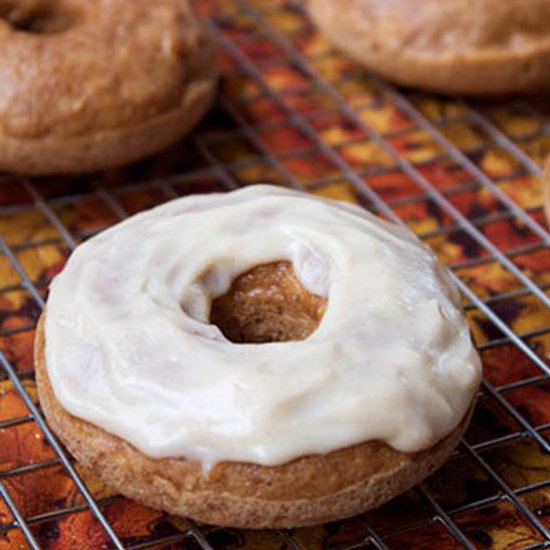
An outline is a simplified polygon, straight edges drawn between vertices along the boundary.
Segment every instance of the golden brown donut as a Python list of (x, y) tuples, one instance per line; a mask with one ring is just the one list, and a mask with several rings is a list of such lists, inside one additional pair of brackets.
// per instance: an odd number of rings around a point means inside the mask
[[(56, 399), (49, 381), (45, 362), (44, 314), (38, 325), (35, 351), (37, 384), (42, 408), (50, 425), (77, 460), (93, 471), (107, 484), (129, 497), (149, 506), (217, 525), (248, 528), (270, 528), (293, 527), (320, 523), (354, 515), (378, 506), (422, 480), (442, 464), (458, 443), (470, 420), (472, 408), (454, 431), (431, 448), (412, 454), (401, 453), (380, 442), (372, 441), (324, 455), (311, 455), (274, 467), (243, 463), (227, 462), (216, 464), (209, 473), (203, 472), (200, 464), (180, 458), (154, 459), (143, 454), (121, 439), (67, 413)], [(327, 300), (307, 292), (297, 280), (289, 263), (281, 262), (256, 267), (236, 280), (227, 294), (213, 301), (212, 319), (230, 340), (251, 342), (302, 339), (315, 329), (323, 313)]]
[(211, 102), (217, 76), (214, 46), (195, 17), (187, 0), (126, 1), (121, 0), (0, 0), (0, 165), (0, 170), (37, 174), (84, 172), (102, 169), (130, 162), (159, 151), (182, 137), (202, 116)]
[(397, 83), (448, 93), (483, 94), (527, 91), (550, 87), (550, 3), (546, 0), (337, 0), (308, 0), (309, 11), (313, 20), (333, 43), (360, 63)]

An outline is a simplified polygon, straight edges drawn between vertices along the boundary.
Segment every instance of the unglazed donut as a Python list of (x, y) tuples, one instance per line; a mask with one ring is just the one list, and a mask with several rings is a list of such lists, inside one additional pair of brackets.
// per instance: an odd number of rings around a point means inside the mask
[(307, 0), (311, 17), (321, 30), (335, 45), (365, 66), (398, 83), (448, 93), (482, 94), (516, 92), (550, 88), (550, 3), (546, 0), (422, 0), (413, 2), (409, 0)]
[(146, 504), (209, 523), (239, 527), (289, 527), (318, 523), (352, 515), (379, 505), (418, 482), (438, 467), (455, 447), (468, 423), (480, 377), (480, 364), (463, 317), (457, 292), (431, 251), (406, 231), (377, 219), (360, 208), (270, 186), (255, 186), (223, 195), (188, 196), (136, 216), (80, 245), (52, 284), (47, 309), (36, 335), (36, 369), (40, 401), (49, 423), (76, 458), (119, 491)]
[(194, 15), (187, 0), (127, 1), (121, 0), (0, 0), (0, 160), (0, 170), (34, 174), (85, 172), (124, 164), (157, 152), (179, 139), (200, 119), (211, 102), (217, 76), (215, 48)]

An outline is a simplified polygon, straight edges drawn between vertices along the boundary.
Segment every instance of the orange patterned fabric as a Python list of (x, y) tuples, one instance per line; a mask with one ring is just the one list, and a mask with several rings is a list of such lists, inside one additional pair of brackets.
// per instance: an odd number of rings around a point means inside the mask
[[(384, 216), (396, 215), (433, 249), (472, 293), (463, 299), (473, 334), (483, 359), (486, 382), (464, 444), (449, 462), (422, 486), (361, 517), (286, 533), (241, 531), (200, 526), (143, 507), (114, 494), (86, 471), (76, 467), (122, 544), (167, 549), (199, 549), (198, 529), (214, 548), (245, 549), (318, 548), (374, 548), (376, 539), (393, 548), (450, 550), (461, 547), (457, 534), (478, 548), (519, 549), (545, 541), (540, 525), (550, 530), (550, 455), (542, 442), (550, 440), (550, 366), (550, 254), (545, 243), (541, 183), (536, 171), (550, 152), (550, 106), (545, 98), (493, 99), (471, 104), (390, 88), (335, 51), (313, 29), (297, 0), (196, 0), (220, 45), (224, 76), (214, 111), (190, 138), (160, 156), (123, 169), (76, 178), (54, 177), (30, 180), (15, 176), (0, 176), (0, 233), (6, 244), (0, 255), (0, 352), (17, 373), (30, 397), (36, 401), (32, 352), (34, 329), (50, 279), (61, 269), (73, 246), (125, 216), (188, 193), (221, 191), (261, 181), (300, 187), (317, 195), (358, 203)], [(112, 543), (10, 381), (4, 375), (0, 384), (0, 479), (42, 548), (58, 550), (113, 548)], [(0, 550), (29, 547), (6, 502), (0, 499)]]

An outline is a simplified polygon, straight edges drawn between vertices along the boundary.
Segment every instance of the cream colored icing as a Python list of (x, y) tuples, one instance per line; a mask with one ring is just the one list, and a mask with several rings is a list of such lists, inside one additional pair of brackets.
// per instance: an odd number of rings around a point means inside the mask
[[(480, 380), (480, 361), (473, 347), (455, 287), (431, 251), (408, 231), (378, 219), (361, 208), (267, 185), (257, 185), (226, 194), (196, 195), (172, 201), (126, 220), (79, 246), (51, 286), (45, 327), (47, 369), (57, 398), (67, 411), (127, 441), (151, 457), (186, 457), (209, 465), (226, 460), (276, 465), (310, 453), (324, 453), (369, 440), (382, 440), (401, 452), (416, 452), (433, 445), (456, 427), (470, 406)], [(217, 327), (208, 323), (211, 300), (227, 291), (233, 278), (257, 265), (278, 260), (290, 260), (299, 279), (307, 290), (328, 297), (328, 306), (318, 329), (303, 341), (255, 344), (235, 344), (228, 341)]]

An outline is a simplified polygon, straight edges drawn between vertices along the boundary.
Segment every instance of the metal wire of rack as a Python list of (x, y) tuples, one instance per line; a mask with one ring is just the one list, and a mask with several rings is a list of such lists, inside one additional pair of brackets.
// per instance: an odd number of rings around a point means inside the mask
[[(48, 547), (48, 537), (64, 532), (57, 523), (84, 516), (97, 527), (93, 538), (86, 539), (88, 531), (72, 531), (65, 545), (77, 548), (269, 548), (307, 549), (321, 546), (342, 550), (365, 548), (500, 548), (498, 536), (488, 541), (483, 528), (475, 530), (464, 518), (484, 510), (507, 510), (519, 535), (508, 548), (550, 548), (550, 513), (544, 508), (534, 508), (526, 498), (543, 490), (550, 496), (550, 417), (535, 422), (528, 406), (519, 406), (508, 396), (550, 383), (549, 349), (541, 351), (533, 342), (550, 338), (549, 317), (533, 327), (514, 326), (509, 309), (515, 300), (547, 315), (550, 308), (550, 279), (524, 267), (517, 258), (549, 255), (550, 236), (542, 217), (540, 201), (518, 201), (505, 187), (516, 179), (541, 177), (541, 168), (528, 146), (533, 139), (550, 135), (550, 124), (538, 100), (513, 98), (499, 102), (498, 110), (524, 113), (535, 128), (510, 137), (495, 121), (493, 105), (438, 99), (453, 112), (434, 115), (423, 112), (414, 93), (403, 91), (351, 64), (316, 37), (298, 0), (197, 0), (199, 10), (209, 16), (209, 28), (219, 43), (228, 84), (222, 88), (213, 119), (228, 119), (228, 128), (210, 130), (207, 122), (185, 144), (200, 161), (190, 167), (172, 161), (158, 174), (145, 163), (122, 174), (68, 182), (58, 193), (56, 181), (5, 177), (1, 185), (14, 185), (15, 199), (0, 210), (7, 220), (1, 227), (0, 295), (22, 292), (28, 295), (26, 322), (0, 326), (0, 340), (32, 335), (34, 322), (43, 306), (49, 275), (37, 274), (24, 255), (52, 246), (65, 257), (81, 240), (134, 212), (136, 206), (129, 198), (139, 193), (145, 198), (136, 209), (198, 190), (227, 190), (254, 182), (259, 176), (308, 192), (323, 194), (340, 184), (346, 197), (397, 223), (411, 228), (406, 209), (425, 204), (436, 223), (415, 232), (449, 263), (454, 280), (463, 294), (469, 319), (491, 335), (476, 342), (482, 355), (505, 349), (518, 364), (529, 363), (528, 374), (501, 382), (487, 375), (482, 384), (482, 396), (509, 419), (510, 430), (493, 429), (479, 439), (465, 437), (450, 463), (467, 462), (483, 479), (487, 490), (479, 495), (447, 503), (433, 480), (419, 485), (414, 502), (427, 511), (409, 521), (369, 515), (326, 528), (251, 534), (217, 530), (186, 520), (180, 527), (159, 527), (165, 516), (155, 516), (156, 530), (128, 537), (110, 507), (122, 501), (120, 496), (100, 492), (94, 480), (71, 460), (43, 420), (32, 389), (33, 369), (4, 343), (0, 344), (0, 361), (7, 380), (22, 403), (18, 414), (0, 416), (0, 440), (13, 429), (35, 426), (34, 436), (49, 448), (39, 459), (0, 467), (0, 494), (5, 504), (0, 532), (0, 547)], [(56, 469), (74, 485), (73, 498), (46, 510), (29, 511), (12, 480)], [(536, 449), (538, 477), (517, 484), (490, 454), (502, 446), (525, 443)], [(468, 273), (489, 266), (506, 273), (513, 285), (501, 291), (482, 293)], [(105, 210), (101, 225), (74, 229), (66, 216), (72, 207), (91, 201)], [(492, 174), (476, 161), (476, 155), (495, 147), (514, 162), (514, 171), (505, 175)], [(482, 143), (465, 151), (445, 130), (451, 125), (474, 126), (483, 136)], [(455, 197), (476, 192), (499, 205), (495, 212), (465, 212)], [(50, 230), (16, 238), (18, 215), (30, 212), (45, 219)], [(402, 116), (397, 125), (389, 130), (361, 115), (366, 108), (377, 109), (388, 105)], [(460, 181), (441, 187), (425, 169), (431, 163), (444, 163), (461, 176)], [(486, 228), (493, 224), (508, 224), (523, 236), (513, 247), (504, 247)], [(415, 149), (402, 149), (401, 141), (420, 132), (429, 141), (432, 153), (429, 159), (416, 160)], [(446, 258), (437, 240), (449, 237), (477, 251), (472, 257)], [(324, 136), (320, 128), (332, 116), (344, 117), (350, 134), (344, 140)], [(381, 162), (360, 163), (342, 153), (346, 147), (374, 147)], [(406, 181), (407, 193), (391, 196), (375, 182), (389, 174)], [(226, 159), (226, 150), (243, 142), (249, 150)], [(359, 101), (345, 87), (360, 78)], [(250, 108), (267, 105), (266, 115), (250, 116)], [(304, 109), (301, 103), (309, 93), (317, 109)], [(244, 85), (234, 94), (231, 89), (232, 78)], [(280, 135), (275, 149), (266, 135)], [(292, 83), (281, 87), (281, 70)], [(296, 171), (297, 161), (313, 173)], [(337, 79), (332, 78), (331, 65), (338, 64)], [(171, 155), (185, 156), (182, 146)], [(314, 45), (305, 54), (303, 42)], [(24, 341), (27, 356), (31, 340)]]

